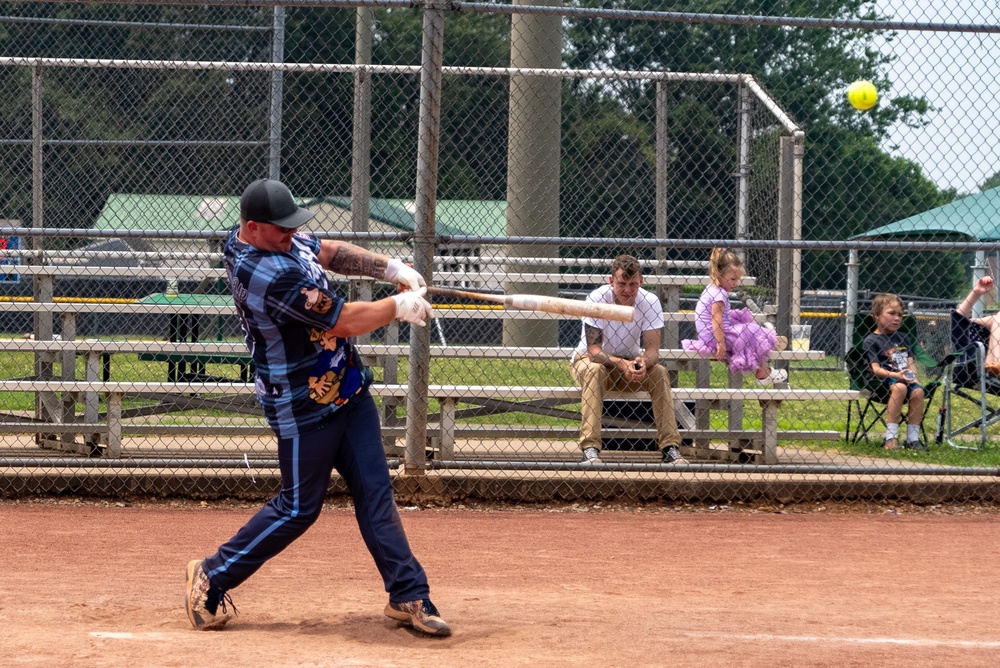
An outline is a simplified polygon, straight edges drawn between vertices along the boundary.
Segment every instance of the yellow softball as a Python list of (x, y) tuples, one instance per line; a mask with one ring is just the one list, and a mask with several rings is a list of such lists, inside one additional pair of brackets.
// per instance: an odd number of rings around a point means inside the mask
[(847, 97), (850, 104), (859, 110), (865, 110), (869, 109), (875, 105), (878, 99), (878, 92), (876, 88), (870, 81), (864, 80), (860, 80), (852, 83), (847, 89)]

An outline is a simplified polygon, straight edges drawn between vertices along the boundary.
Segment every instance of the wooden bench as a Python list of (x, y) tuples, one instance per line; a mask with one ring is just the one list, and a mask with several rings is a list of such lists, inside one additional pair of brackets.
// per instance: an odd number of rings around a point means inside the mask
[[(248, 354), (197, 353), (193, 352), (180, 353), (174, 352), (147, 352), (138, 352), (137, 359), (142, 361), (166, 362), (168, 366), (167, 380), (171, 382), (220, 382), (226, 380), (221, 377), (207, 375), (204, 371), (205, 365), (210, 364), (236, 365), (239, 369), (239, 380), (243, 382), (250, 382), (254, 366), (252, 359)], [(191, 365), (192, 371), (188, 372), (184, 371), (185, 365)]]
[[(108, 457), (121, 457), (122, 403), (126, 396), (200, 395), (243, 396), (256, 394), (252, 383), (197, 383), (49, 381), (15, 380), (0, 382), (0, 390), (12, 392), (102, 393), (107, 399), (106, 427), (96, 420), (54, 425), (48, 423), (30, 422), (0, 424), (0, 430), (25, 433), (44, 433), (69, 430), (106, 434)], [(456, 431), (455, 408), (459, 402), (510, 410), (523, 410), (527, 407), (544, 405), (551, 407), (580, 402), (580, 389), (572, 387), (458, 385), (429, 385), (426, 397), (440, 401), (441, 411), (438, 427), (442, 456), (453, 456), (456, 433), (465, 433)], [(777, 425), (777, 411), (783, 401), (844, 401), (858, 398), (859, 393), (851, 390), (696, 388), (675, 388), (674, 395), (676, 400), (733, 401), (758, 401), (762, 409), (762, 463), (777, 463), (777, 447), (779, 436)], [(370, 389), (374, 396), (406, 401), (409, 391), (408, 386), (397, 384), (374, 384)]]
[[(193, 395), (248, 393), (241, 383), (223, 384), (217, 379), (174, 379), (165, 384), (109, 382), (104, 375), (103, 356), (115, 353), (134, 353), (145, 359), (163, 360), (198, 359), (250, 365), (243, 342), (174, 343), (159, 341), (85, 341), (0, 339), (0, 350), (73, 355), (81, 354), (87, 357), (85, 384), (54, 391), (53, 383), (79, 382), (70, 377), (35, 382), (34, 388), (51, 398), (55, 391), (81, 392), (84, 411), (81, 424), (98, 425), (98, 396), (99, 392), (150, 393), (152, 386), (163, 400), (162, 412), (218, 405), (210, 400), (189, 398)], [(451, 396), (447, 393), (433, 397), (443, 400), (438, 440), (443, 456), (451, 456), (456, 438), (509, 435), (508, 430), (481, 425), (458, 424), (458, 420), (475, 415), (494, 414), (517, 410), (580, 420), (578, 414), (559, 408), (562, 404), (579, 402), (579, 390), (575, 388), (504, 388), (495, 389), (494, 395), (505, 393), (516, 398), (513, 402), (497, 396), (481, 397), (477, 408), (455, 413), (453, 404), (471, 395)], [(763, 434), (735, 428), (724, 430), (708, 430), (707, 410), (727, 408), (737, 415), (736, 424), (742, 424), (742, 411), (733, 407), (739, 393), (711, 391), (707, 395), (677, 388), (675, 392), (675, 407), (686, 437), (697, 439), (700, 450), (694, 454), (708, 456), (717, 451), (706, 448), (710, 439), (763, 441)], [(566, 347), (435, 346), (431, 350), (432, 357), (476, 359), (515, 359), (569, 361), (573, 348)], [(383, 366), (390, 357), (396, 361), (409, 355), (409, 345), (361, 344), (358, 349), (375, 365)], [(670, 369), (683, 369), (694, 363), (704, 363), (706, 359), (692, 352), (676, 349), (664, 349), (659, 352), (664, 364)], [(578, 427), (552, 428), (524, 426), (516, 428), (521, 438), (572, 438), (578, 435)], [(619, 435), (644, 439), (654, 433), (643, 423), (611, 420), (609, 425), (621, 428)], [(53, 422), (37, 422), (9, 425), (8, 431), (58, 433), (70, 433), (70, 427), (40, 428)], [(823, 351), (785, 351), (774, 353), (773, 358), (789, 361), (823, 360)], [(828, 439), (837, 437), (838, 431), (800, 431), (779, 433), (779, 439)], [(392, 391), (381, 389), (391, 384), (374, 386), (373, 393), (394, 406), (406, 401), (401, 383)], [(385, 430), (387, 443), (405, 432), (399, 424), (387, 416)], [(109, 452), (115, 452), (115, 435), (110, 429), (81, 428), (76, 433), (87, 434), (109, 433)], [(137, 429), (144, 433), (170, 433), (169, 429), (144, 426)], [(697, 401), (699, 415), (691, 414), (685, 401)], [(13, 385), (9, 382), (0, 382), (0, 388), (11, 390), (24, 385)], [(643, 395), (631, 395), (618, 398), (644, 399)], [(183, 393), (190, 397), (182, 401), (175, 399)], [(267, 433), (257, 427), (250, 429), (255, 433)], [(723, 397), (730, 400), (729, 406), (721, 402)], [(76, 449), (70, 443), (65, 449)]]
[[(426, 396), (440, 401), (439, 434), (442, 456), (446, 458), (453, 455), (456, 435), (460, 433), (466, 435), (477, 430), (468, 430), (456, 426), (456, 407), (459, 402), (487, 407), (492, 411), (537, 408), (547, 409), (580, 402), (580, 391), (577, 387), (437, 385), (430, 385)], [(763, 463), (777, 463), (777, 445), (779, 437), (777, 426), (777, 410), (783, 401), (845, 401), (857, 398), (859, 392), (847, 390), (701, 388), (673, 388), (674, 401), (759, 401), (762, 410), (761, 453)], [(408, 396), (408, 386), (396, 384), (376, 384), (371, 387), (372, 395), (404, 401)], [(645, 393), (607, 392), (606, 399), (648, 398)], [(700, 435), (746, 435), (742, 430), (727, 430), (719, 432), (700, 429)], [(551, 437), (557, 433), (568, 438), (578, 434), (578, 428), (560, 432), (550, 429), (546, 431)], [(479, 432), (485, 437), (499, 435), (504, 432), (484, 431)], [(835, 439), (840, 437), (839, 431), (833, 431), (822, 437)], [(699, 430), (682, 430), (682, 436), (698, 434)], [(566, 411), (563, 417), (574, 417), (579, 421), (579, 414)]]
[[(704, 399), (682, 400), (675, 396), (675, 412), (685, 438), (695, 440), (694, 456), (716, 458), (720, 451), (710, 446), (710, 441), (722, 439), (729, 440), (734, 459), (742, 457), (744, 449), (739, 442), (757, 441), (759, 447), (760, 433), (753, 434), (733, 425), (743, 425), (742, 403), (734, 400), (726, 403)], [(575, 348), (569, 347), (439, 346), (431, 347), (431, 358), (483, 360), (495, 359), (542, 360), (563, 362), (568, 366)], [(708, 387), (708, 359), (692, 351), (665, 348), (660, 350), (660, 362), (671, 372), (694, 368), (698, 372), (697, 385)], [(367, 344), (358, 346), (370, 364), (386, 369), (386, 382), (395, 382), (390, 371), (400, 359), (409, 356), (410, 348), (406, 345)], [(647, 438), (652, 434), (646, 424), (631, 420), (616, 420), (605, 416), (606, 434), (607, 438)], [(778, 361), (821, 361), (825, 359), (824, 351), (786, 350), (772, 354), (772, 359)], [(832, 430), (785, 432), (781, 434), (782, 440), (833, 440), (839, 438), (839, 432)], [(543, 415), (579, 420), (578, 414), (532, 402), (524, 402), (519, 409)], [(487, 406), (456, 412), (454, 417), (458, 421), (473, 417), (504, 412), (506, 404), (491, 403)], [(570, 434), (568, 426), (561, 431), (545, 428), (538, 430), (521, 426), (517, 428), (519, 437), (549, 436), (576, 437), (578, 432)], [(728, 410), (730, 430), (713, 430), (709, 428), (711, 410)], [(390, 427), (395, 425), (396, 398), (386, 397), (383, 423)], [(454, 433), (456, 437), (474, 436), (475, 431), (457, 423)], [(734, 374), (730, 378), (730, 387), (742, 387), (742, 377)], [(386, 448), (391, 448), (394, 431), (386, 429)], [(642, 400), (645, 396), (631, 396), (632, 400)], [(445, 449), (451, 443), (445, 438)], [(492, 435), (503, 436), (498, 430)]]

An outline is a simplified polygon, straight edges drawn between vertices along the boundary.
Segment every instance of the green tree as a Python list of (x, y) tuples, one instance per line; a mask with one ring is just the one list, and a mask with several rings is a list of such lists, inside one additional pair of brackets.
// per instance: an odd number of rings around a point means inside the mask
[(1000, 187), (1000, 172), (996, 172), (991, 176), (984, 181), (979, 187), (981, 192), (984, 192), (993, 188)]
[[(213, 71), (125, 68), (84, 68), (47, 66), (42, 69), (43, 101), (43, 136), (45, 140), (45, 225), (55, 227), (89, 227), (111, 192), (214, 194), (232, 192), (252, 174), (260, 174), (267, 150), (238, 147), (182, 147), (171, 143), (185, 140), (202, 142), (239, 141), (259, 144), (266, 136), (266, 115), (262, 115), (258, 100), (266, 98), (266, 78), (258, 73), (241, 74)], [(200, 29), (177, 30), (143, 26), (138, 23), (269, 25), (269, 14), (259, 8), (237, 11), (206, 7), (175, 7), (129, 4), (108, 5), (73, 3), (0, 3), (0, 14), (42, 21), (0, 22), (0, 49), (5, 55), (150, 60), (239, 60), (264, 58), (268, 51), (267, 33)], [(4, 68), (0, 74), (0, 88), (5, 94), (0, 119), (5, 138), (24, 141), (31, 138), (31, 72), (26, 68)], [(17, 171), (0, 175), (6, 216), (31, 220), (30, 148), (17, 145), (8, 152)]]
[[(884, 73), (894, 57), (872, 48), (873, 32), (855, 30), (793, 29), (781, 27), (575, 19), (568, 22), (567, 62), (570, 67), (598, 67), (611, 69), (749, 73), (753, 75), (805, 131), (803, 227), (806, 239), (840, 239), (945, 203), (951, 195), (939, 192), (914, 163), (889, 156), (878, 145), (895, 122), (920, 126), (929, 107), (924, 99), (891, 95), (891, 82)], [(730, 237), (737, 195), (732, 176), (736, 168), (732, 89), (704, 84), (670, 85), (670, 134), (673, 145), (668, 206), (671, 220), (680, 221), (671, 236)], [(656, 3), (647, 9), (716, 13), (878, 19), (869, 2), (850, 0), (818, 3), (789, 0), (762, 0), (755, 2), (700, 2)], [(804, 284), (808, 288), (843, 288), (846, 257), (841, 253), (805, 253)], [(605, 85), (600, 93), (621, 102), (622, 115), (649, 122), (655, 91), (651, 83), (637, 79), (620, 86)], [(950, 295), (954, 286), (953, 257), (934, 254), (921, 258), (923, 287), (931, 295)], [(847, 104), (842, 93), (851, 81), (863, 78), (873, 81), (883, 93), (883, 101), (873, 110), (862, 114)], [(640, 8), (633, 3), (603, 2), (602, 7)], [(586, 219), (565, 221), (575, 229), (587, 227)], [(650, 189), (648, 180), (638, 185)], [(564, 183), (564, 192), (574, 187)]]

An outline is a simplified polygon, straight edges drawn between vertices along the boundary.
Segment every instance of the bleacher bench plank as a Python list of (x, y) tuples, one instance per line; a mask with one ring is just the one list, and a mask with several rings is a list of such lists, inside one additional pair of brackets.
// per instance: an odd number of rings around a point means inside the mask
[[(126, 395), (192, 394), (203, 395), (248, 395), (256, 393), (254, 383), (193, 383), (44, 380), (12, 380), (0, 382), (0, 390), (11, 392), (58, 392), (101, 393), (106, 395), (108, 405), (107, 420), (108, 456), (120, 457), (122, 429), (122, 401)], [(455, 409), (457, 403), (491, 401), (510, 403), (521, 401), (544, 400), (552, 402), (574, 403), (580, 400), (579, 387), (550, 386), (428, 385), (426, 396), (441, 402), (440, 437), (442, 450), (453, 451), (456, 434)], [(763, 463), (777, 463), (777, 409), (783, 401), (845, 401), (858, 399), (860, 392), (850, 390), (706, 388), (674, 388), (673, 393), (675, 400), (741, 401), (757, 400), (762, 408)], [(373, 396), (406, 400), (410, 387), (401, 384), (373, 384), (370, 389)], [(606, 398), (645, 398), (645, 393), (609, 392)], [(44, 432), (47, 426), (39, 424), (38, 432)]]

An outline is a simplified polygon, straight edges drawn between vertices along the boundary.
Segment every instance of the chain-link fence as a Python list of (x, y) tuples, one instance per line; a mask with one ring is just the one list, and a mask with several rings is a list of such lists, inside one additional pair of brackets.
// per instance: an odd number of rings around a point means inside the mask
[[(526, 293), (581, 299), (610, 280), (612, 259), (625, 252), (641, 261), (644, 287), (661, 301), (658, 360), (670, 381), (684, 464), (666, 461), (650, 395), (632, 385), (605, 394), (598, 463), (581, 462), (581, 391), (569, 365), (586, 347), (580, 319), (457, 297), (435, 297), (436, 317), (426, 330), (393, 323), (358, 342), (377, 379), (370, 389), (381, 407), (387, 460), (401, 487), (448, 497), (470, 494), (519, 498), (618, 496), (992, 498), (997, 448), (990, 431), (1000, 399), (999, 352), (989, 344), (995, 293), (980, 277), (997, 273), (998, 156), (994, 83), (988, 75), (1000, 27), (995, 9), (922, 10), (901, 4), (840, 2), (803, 17), (790, 2), (757, 6), (738, 14), (674, 13), (670, 7), (604, 7), (373, 2), (253, 7), (217, 2), (0, 3), (0, 224), (4, 229), (0, 291), (0, 463), (4, 492), (84, 490), (111, 493), (247, 494), (275, 488), (274, 439), (255, 402), (254, 371), (221, 267), (221, 241), (239, 221), (239, 193), (254, 178), (280, 178), (315, 215), (303, 231), (348, 240), (412, 263), (438, 286), (503, 295)], [(745, 265), (741, 283), (728, 291), (731, 306), (790, 341), (769, 363), (789, 373), (789, 382), (762, 389), (752, 376), (682, 342), (699, 338), (695, 310), (709, 279), (711, 248), (732, 249)], [(876, 329), (901, 332), (893, 347), (916, 358), (923, 408), (910, 389), (895, 433), (891, 387), (872, 366), (863, 342)], [(898, 325), (869, 317), (874, 295), (895, 292), (906, 315)], [(365, 300), (389, 294), (389, 283), (339, 277), (343, 294)], [(872, 80), (881, 97), (868, 111), (852, 107), (843, 94), (849, 83)]]

